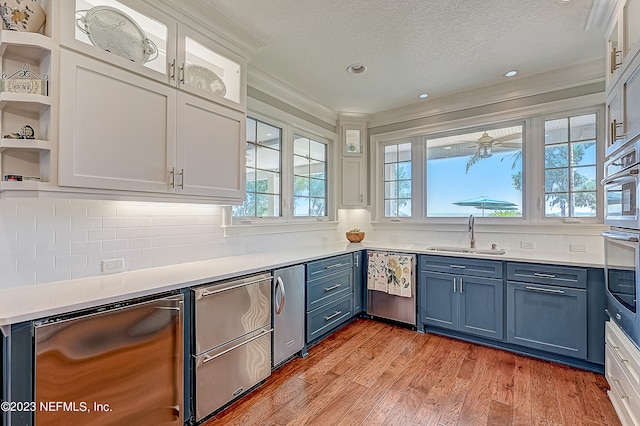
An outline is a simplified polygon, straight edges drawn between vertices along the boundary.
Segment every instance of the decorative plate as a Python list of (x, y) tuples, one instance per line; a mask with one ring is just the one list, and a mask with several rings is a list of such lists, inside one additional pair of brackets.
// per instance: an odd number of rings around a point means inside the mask
[(187, 64), (185, 72), (185, 83), (210, 92), (223, 97), (226, 93), (226, 87), (222, 79), (216, 73), (205, 67), (193, 64)]
[(80, 14), (84, 12), (84, 16), (76, 19), (76, 25), (83, 33), (87, 34), (91, 42), (104, 50), (138, 63), (143, 64), (158, 57), (158, 50), (155, 44), (147, 38), (143, 29), (130, 17), (121, 11), (110, 6), (96, 6), (88, 10), (80, 10), (75, 13)]

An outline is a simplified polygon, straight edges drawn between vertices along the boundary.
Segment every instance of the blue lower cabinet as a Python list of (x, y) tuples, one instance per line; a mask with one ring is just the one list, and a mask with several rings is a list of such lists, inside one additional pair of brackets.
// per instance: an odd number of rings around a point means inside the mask
[(447, 329), (458, 330), (459, 319), (458, 318), (458, 299), (457, 294), (453, 289), (453, 281), (455, 275), (432, 272), (426, 272), (421, 275), (421, 303), (422, 307), (421, 312), (421, 319), (423, 323)]
[(501, 279), (446, 274), (434, 272), (422, 272), (421, 277), (421, 320), (424, 324), (467, 333), (488, 338), (502, 340), (504, 324), (503, 317), (503, 283)]
[(573, 288), (553, 286), (534, 283), (522, 283), (507, 281), (507, 342), (568, 356), (585, 359), (587, 355), (587, 290)]
[(503, 339), (503, 330), (504, 326), (503, 315), (503, 282), (499, 279), (495, 279), (475, 277), (461, 277), (458, 284), (460, 293), (459, 314), (460, 321), (459, 330), (471, 334), (494, 339)]
[(352, 295), (348, 294), (324, 306), (307, 313), (307, 342), (311, 342), (322, 336), (345, 321), (352, 317)]

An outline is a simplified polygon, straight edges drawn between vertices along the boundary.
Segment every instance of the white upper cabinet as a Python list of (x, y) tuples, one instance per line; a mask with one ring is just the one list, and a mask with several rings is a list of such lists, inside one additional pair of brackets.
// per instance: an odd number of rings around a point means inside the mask
[(66, 0), (60, 3), (60, 104), (58, 182), (61, 187), (94, 189), (98, 192), (109, 190), (123, 196), (232, 204), (242, 203), (245, 195), (245, 164), (246, 78), (244, 74), (246, 62), (207, 36), (202, 28), (169, 17), (145, 3), (133, 0)]
[(640, 102), (638, 97), (640, 93), (640, 80), (639, 76), (640, 64), (640, 13), (640, 0), (622, 0), (618, 3), (612, 19), (608, 26), (607, 39), (607, 71), (606, 75), (607, 113), (607, 124), (608, 122), (606, 149), (607, 156), (612, 154), (640, 134)]
[(60, 108), (59, 185), (64, 186), (151, 192), (171, 192), (169, 172), (175, 164), (176, 128), (176, 91), (170, 87), (85, 56), (63, 50), (61, 54), (60, 85), (62, 94)]
[(363, 208), (367, 206), (367, 192), (368, 194), (367, 177), (366, 132), (367, 124), (366, 119), (359, 117), (340, 117), (339, 123), (341, 148), (340, 152), (341, 174), (340, 202), (339, 205), (342, 208)]
[(246, 77), (244, 73), (244, 61), (235, 54), (207, 37), (203, 33), (180, 22), (159, 10), (141, 2), (133, 0), (66, 0), (61, 3), (61, 45), (134, 72), (242, 111), (246, 110)]

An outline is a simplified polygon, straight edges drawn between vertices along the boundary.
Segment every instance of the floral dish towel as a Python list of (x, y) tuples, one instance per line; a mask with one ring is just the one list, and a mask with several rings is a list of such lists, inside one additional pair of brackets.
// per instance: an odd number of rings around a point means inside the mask
[(368, 252), (367, 284), (367, 289), (370, 290), (381, 291), (387, 293), (388, 291), (387, 266), (387, 254), (378, 252)]
[(401, 255), (389, 254), (387, 261), (387, 271), (388, 293), (391, 294), (403, 297), (412, 297), (413, 267), (413, 256), (407, 255)]

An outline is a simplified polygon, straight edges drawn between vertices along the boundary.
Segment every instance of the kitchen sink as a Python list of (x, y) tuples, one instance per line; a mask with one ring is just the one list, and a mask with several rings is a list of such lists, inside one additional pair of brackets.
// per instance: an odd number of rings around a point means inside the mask
[(506, 250), (498, 249), (488, 249), (466, 248), (461, 247), (441, 246), (431, 246), (425, 250), (436, 252), (462, 253), (467, 254), (497, 255), (504, 255)]

